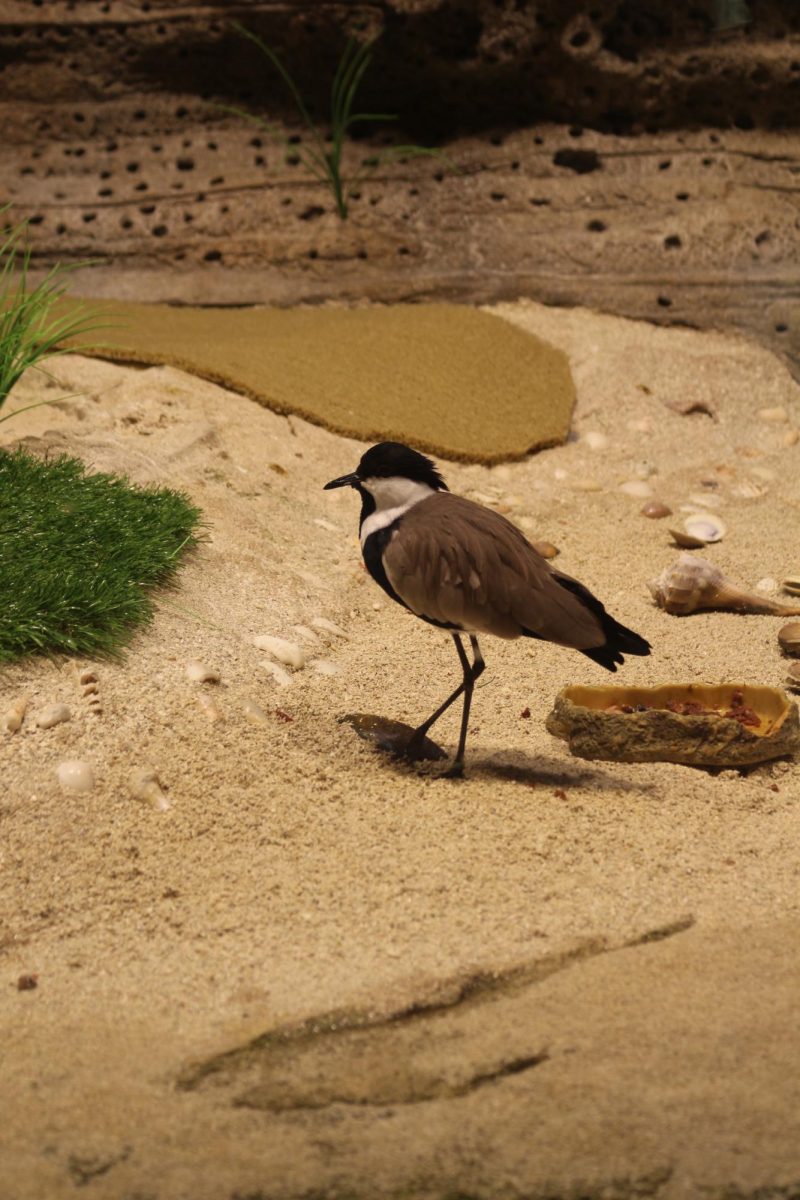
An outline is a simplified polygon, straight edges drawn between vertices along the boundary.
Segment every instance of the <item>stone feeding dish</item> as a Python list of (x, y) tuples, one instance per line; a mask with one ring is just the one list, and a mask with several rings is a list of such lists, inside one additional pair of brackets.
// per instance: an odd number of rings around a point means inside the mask
[(545, 725), (550, 733), (567, 741), (571, 752), (581, 758), (628, 762), (667, 761), (702, 767), (737, 767), (800, 752), (800, 720), (797, 704), (778, 688), (745, 684), (671, 684), (650, 687), (574, 686), (561, 690)]

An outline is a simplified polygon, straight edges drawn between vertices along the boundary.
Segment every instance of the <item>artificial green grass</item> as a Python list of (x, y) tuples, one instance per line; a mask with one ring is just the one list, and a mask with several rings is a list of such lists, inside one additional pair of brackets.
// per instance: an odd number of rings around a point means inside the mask
[(181, 555), (197, 543), (201, 514), (183, 493), (167, 488), (140, 487), (119, 476), (88, 472), (82, 462), (65, 455), (45, 461), (20, 449), (0, 453), (0, 662), (10, 662), (31, 653), (69, 653), (96, 656), (117, 655), (139, 627), (151, 619), (154, 605), (147, 589), (173, 581)]

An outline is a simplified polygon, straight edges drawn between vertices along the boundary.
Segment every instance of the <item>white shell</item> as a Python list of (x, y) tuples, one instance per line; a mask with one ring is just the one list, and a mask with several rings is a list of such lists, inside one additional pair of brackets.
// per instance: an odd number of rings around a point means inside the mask
[(28, 701), (28, 696), (23, 696), (16, 699), (5, 713), (2, 719), (3, 728), (10, 733), (14, 733), (18, 731), (22, 724), (27, 707)]
[(653, 489), (646, 481), (639, 479), (624, 482), (620, 485), (618, 490), (623, 493), (632, 497), (645, 498), (653, 495)]
[(71, 720), (71, 712), (67, 705), (59, 703), (55, 703), (48, 706), (38, 715), (35, 722), (38, 727), (44, 729), (50, 728), (60, 723)]
[(171, 806), (169, 799), (163, 792), (158, 774), (155, 769), (148, 767), (135, 769), (130, 775), (128, 781), (129, 787), (134, 798), (141, 800), (149, 804), (158, 811), (167, 811)]
[(705, 543), (713, 543), (721, 541), (727, 531), (727, 527), (718, 515), (710, 513), (695, 513), (688, 516), (684, 522), (684, 528), (689, 535)]
[(758, 591), (768, 593), (776, 591), (778, 586), (777, 581), (771, 577), (764, 577), (755, 584), (755, 589)]
[(88, 762), (77, 760), (66, 760), (59, 764), (57, 771), (58, 782), (63, 789), (85, 792), (89, 791), (95, 786), (95, 775), (93, 767)]
[(316, 617), (311, 620), (310, 624), (314, 628), (343, 639), (348, 639), (348, 634), (338, 625), (324, 617)]
[(583, 439), (590, 449), (596, 451), (605, 449), (608, 445), (608, 439), (606, 435), (598, 431), (590, 431), (583, 435)]
[(277, 663), (266, 659), (261, 665), (272, 677), (275, 682), (280, 686), (285, 687), (291, 685), (292, 681), (292, 676)]
[(185, 671), (187, 678), (194, 682), (207, 682), (218, 683), (221, 677), (219, 671), (204, 664), (198, 660), (191, 660), (186, 666)]
[(306, 664), (306, 651), (297, 643), (269, 635), (258, 635), (252, 641), (257, 648), (266, 652), (279, 662), (294, 669), (300, 669)]

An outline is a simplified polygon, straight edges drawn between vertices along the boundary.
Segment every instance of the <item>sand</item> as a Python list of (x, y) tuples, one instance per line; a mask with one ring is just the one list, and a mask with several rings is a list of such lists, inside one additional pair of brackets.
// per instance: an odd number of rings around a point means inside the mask
[[(794, 1196), (800, 1186), (800, 1045), (795, 1011), (800, 981), (800, 767), (793, 761), (716, 774), (677, 765), (585, 763), (545, 732), (544, 720), (560, 687), (609, 678), (585, 657), (546, 644), (485, 642), (488, 669), (475, 696), (466, 781), (454, 784), (385, 760), (336, 719), (355, 709), (413, 722), (430, 711), (457, 678), (450, 640), (390, 605), (360, 568), (353, 495), (321, 491), (324, 481), (353, 468), (364, 446), (168, 367), (134, 368), (70, 355), (55, 370), (65, 392), (85, 389), (85, 398), (30, 412), (1, 427), (2, 442), (76, 454), (95, 468), (183, 486), (206, 513), (209, 535), (122, 664), (95, 663), (104, 714), (86, 712), (72, 665), (37, 660), (1, 672), (0, 708), (27, 691), (31, 714), (54, 700), (71, 705), (72, 722), (2, 738), (2, 1027), (0, 1193), (19, 1200), (72, 1196), (79, 1186), (103, 1200), (234, 1200), (280, 1197), (719, 1196)], [(577, 386), (574, 433), (567, 444), (501, 467), (441, 463), (452, 490), (504, 505), (529, 534), (560, 546), (559, 565), (588, 584), (618, 617), (652, 641), (653, 657), (625, 663), (626, 683), (728, 679), (780, 685), (786, 668), (775, 641), (781, 618), (714, 612), (676, 619), (654, 607), (645, 582), (676, 557), (663, 523), (639, 516), (642, 501), (617, 489), (641, 475), (676, 510), (699, 492), (717, 500), (729, 532), (707, 555), (745, 585), (798, 570), (799, 448), (785, 443), (800, 423), (800, 390), (773, 355), (744, 340), (520, 303), (492, 310), (566, 351)], [(280, 688), (251, 639), (262, 632), (304, 641), (292, 628), (321, 616), (345, 631), (304, 643), (338, 673), (306, 667)], [(128, 776), (144, 764), (158, 769), (171, 807), (161, 812), (130, 796)], [(99, 781), (90, 794), (62, 794), (54, 767), (68, 757), (92, 761)], [(220, 686), (190, 684), (183, 672), (195, 657), (221, 670)], [(49, 394), (45, 382), (26, 377), (13, 397), (15, 405)], [(203, 686), (226, 717), (213, 724), (196, 701)], [(443, 719), (438, 740), (453, 749), (457, 716)], [(247, 697), (267, 710), (266, 725), (244, 718)], [(17, 990), (22, 973), (39, 975), (36, 989)], [(757, 418), (760, 409), (785, 409), (785, 421)], [(674, 409), (700, 400), (718, 415)], [(609, 439), (593, 451), (589, 431)]]

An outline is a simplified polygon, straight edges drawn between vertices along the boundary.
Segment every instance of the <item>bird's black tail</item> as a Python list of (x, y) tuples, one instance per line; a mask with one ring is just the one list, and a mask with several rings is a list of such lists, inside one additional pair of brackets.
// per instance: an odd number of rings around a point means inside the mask
[(624, 663), (624, 654), (639, 656), (648, 656), (651, 650), (650, 644), (642, 637), (617, 621), (607, 613), (603, 605), (584, 585), (569, 577), (554, 575), (559, 583), (579, 598), (593, 614), (599, 618), (606, 640), (604, 644), (598, 647), (582, 649), (582, 653), (610, 671), (615, 672), (618, 664)]

